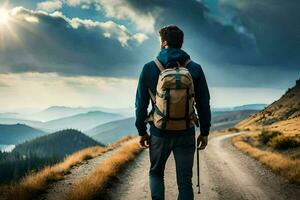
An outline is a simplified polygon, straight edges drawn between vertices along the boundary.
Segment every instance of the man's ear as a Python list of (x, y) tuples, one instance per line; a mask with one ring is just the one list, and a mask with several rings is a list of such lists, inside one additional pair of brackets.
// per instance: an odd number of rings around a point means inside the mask
[(162, 48), (163, 49), (169, 48), (168, 47), (167, 41), (163, 41), (161, 46)]

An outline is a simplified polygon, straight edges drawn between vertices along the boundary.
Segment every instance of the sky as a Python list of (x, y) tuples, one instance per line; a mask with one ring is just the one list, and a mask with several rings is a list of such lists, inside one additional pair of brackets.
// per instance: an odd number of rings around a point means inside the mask
[(175, 0), (152, 0), (146, 1), (130, 0), (0, 0), (0, 110), (13, 111), (20, 109), (40, 109), (55, 105), (74, 106), (133, 107), (138, 76), (144, 64), (154, 59), (160, 50), (157, 31), (164, 25), (176, 24), (185, 32), (183, 50), (190, 54), (191, 58), (202, 66), (210, 89), (212, 107), (227, 107), (255, 103), (270, 103), (277, 99), (300, 78), (300, 24), (299, 1), (295, 0), (284, 1), (278, 0), (191, 0), (187, 1)]

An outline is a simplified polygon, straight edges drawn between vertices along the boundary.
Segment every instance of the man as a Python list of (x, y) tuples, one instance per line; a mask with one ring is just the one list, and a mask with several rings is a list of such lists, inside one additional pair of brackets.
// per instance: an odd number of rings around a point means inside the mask
[[(150, 137), (148, 134), (146, 124), (148, 118), (147, 109), (151, 98), (152, 106), (156, 107), (155, 96), (157, 97), (157, 85), (159, 80), (160, 72), (169, 66), (170, 62), (186, 67), (192, 79), (194, 93), (193, 97), (200, 124), (200, 134), (197, 139), (197, 144), (201, 150), (205, 149), (208, 142), (208, 138), (210, 127), (211, 115), (209, 102), (210, 98), (209, 92), (204, 74), (200, 65), (192, 61), (189, 63), (190, 57), (186, 52), (181, 49), (183, 43), (184, 33), (175, 25), (170, 25), (162, 28), (159, 32), (161, 49), (158, 55), (156, 61), (151, 61), (144, 66), (140, 76), (136, 96), (136, 100), (135, 104), (136, 108), (136, 124), (140, 137), (140, 145), (145, 148), (149, 147), (151, 165), (149, 174), (150, 178), (150, 183), (151, 195), (153, 200), (164, 200), (164, 172), (166, 161), (172, 151), (175, 159), (177, 182), (179, 193), (178, 200), (188, 200), (193, 199), (192, 176), (192, 172), (195, 147), (195, 126), (189, 127), (183, 130), (167, 130), (166, 128), (158, 127), (158, 123), (148, 120), (150, 125)], [(182, 108), (172, 108), (178, 110)], [(172, 124), (176, 126), (176, 121)], [(163, 66), (159, 67), (160, 63)]]

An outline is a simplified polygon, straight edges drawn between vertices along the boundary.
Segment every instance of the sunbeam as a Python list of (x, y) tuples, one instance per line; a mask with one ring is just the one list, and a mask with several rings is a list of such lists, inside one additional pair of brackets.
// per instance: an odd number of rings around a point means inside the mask
[(0, 8), (0, 26), (4, 25), (8, 25), (9, 23), (10, 18), (9, 15), (8, 11), (4, 8)]

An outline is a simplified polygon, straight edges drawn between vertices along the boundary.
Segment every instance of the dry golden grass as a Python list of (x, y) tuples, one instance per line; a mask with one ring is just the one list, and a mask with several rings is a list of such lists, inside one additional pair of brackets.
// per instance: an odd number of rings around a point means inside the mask
[(300, 184), (300, 160), (298, 159), (291, 159), (288, 157), (275, 152), (259, 149), (255, 147), (244, 141), (244, 136), (237, 136), (232, 139), (232, 144), (237, 148), (246, 153), (260, 162), (269, 167), (274, 171), (285, 177), (291, 182)]
[(126, 137), (111, 145), (104, 147), (97, 146), (84, 149), (73, 154), (65, 158), (63, 162), (56, 164), (52, 166), (47, 166), (41, 170), (35, 173), (29, 175), (25, 177), (17, 184), (10, 186), (7, 192), (7, 199), (18, 200), (27, 200), (32, 199), (41, 193), (45, 191), (48, 187), (49, 183), (56, 181), (63, 178), (64, 174), (68, 173), (69, 170), (74, 166), (81, 163), (85, 160), (101, 155), (118, 147), (125, 142), (133, 138), (129, 136), (130, 137)]
[(72, 200), (90, 200), (96, 198), (99, 194), (103, 193), (103, 190), (109, 182), (111, 178), (116, 176), (124, 166), (125, 164), (134, 159), (136, 155), (142, 150), (138, 143), (138, 139), (134, 139), (126, 144), (125, 143), (121, 150), (102, 162), (98, 167), (85, 178), (74, 185), (71, 190), (64, 194), (63, 199)]
[(257, 129), (261, 129), (266, 128), (270, 130), (277, 131), (287, 134), (294, 135), (300, 133), (300, 125), (299, 127), (300, 121), (300, 83), (298, 79), (297, 85), (287, 91), (281, 98), (271, 104), (266, 108), (261, 111), (250, 116), (244, 120), (238, 123), (235, 127), (242, 129), (248, 129), (252, 131)]

